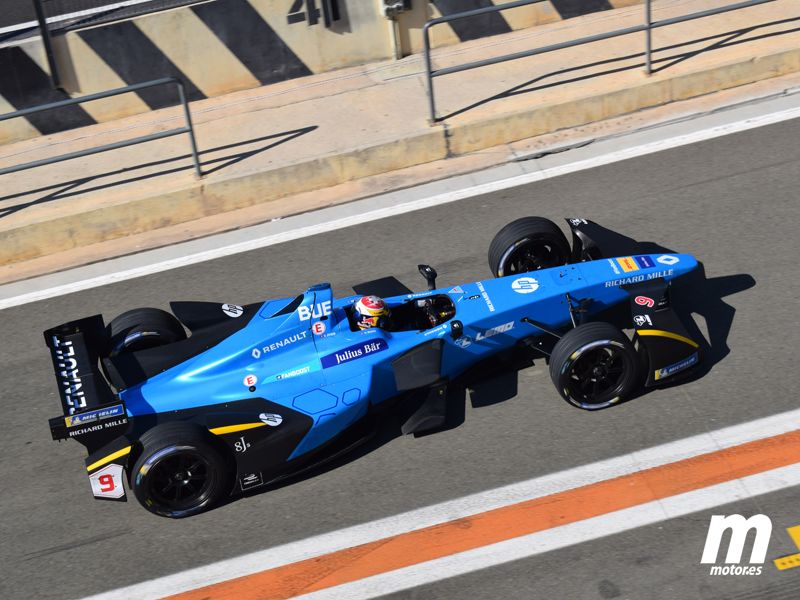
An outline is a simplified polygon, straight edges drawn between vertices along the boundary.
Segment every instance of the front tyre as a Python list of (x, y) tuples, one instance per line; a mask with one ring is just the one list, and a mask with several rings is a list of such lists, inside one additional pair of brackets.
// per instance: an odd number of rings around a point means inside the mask
[(186, 425), (175, 423), (154, 428), (143, 435), (141, 441), (143, 447), (131, 473), (131, 485), (135, 496), (145, 509), (155, 514), (171, 518), (183, 518), (205, 511), (219, 502), (229, 487), (229, 471), (226, 462), (218, 450), (208, 442), (202, 432)]
[(632, 343), (618, 328), (604, 322), (582, 324), (565, 334), (556, 344), (551, 355), (549, 368), (552, 381), (563, 398), (572, 405), (585, 410), (599, 410), (618, 403), (632, 392), (640, 380), (641, 367), (637, 353)]
[(565, 265), (569, 260), (571, 253), (570, 245), (560, 228), (550, 220), (539, 217), (524, 217), (508, 224), (497, 233), (490, 245), (488, 255), (489, 265), (494, 277), (502, 277)]

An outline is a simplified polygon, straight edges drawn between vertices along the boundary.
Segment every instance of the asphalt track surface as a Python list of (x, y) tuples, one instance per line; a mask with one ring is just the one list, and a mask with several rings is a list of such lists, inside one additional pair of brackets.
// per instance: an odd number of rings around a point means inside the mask
[[(0, 365), (3, 375), (0, 468), (4, 544), (0, 548), (0, 598), (70, 598), (96, 593), (553, 472), (796, 408), (797, 299), (800, 294), (797, 242), (800, 119), (453, 203), (0, 312)], [(342, 296), (355, 283), (393, 273), (413, 288), (424, 287), (414, 265), (426, 261), (438, 269), (442, 286), (489, 277), (485, 253), (492, 235), (505, 223), (524, 215), (584, 216), (634, 238), (698, 256), (706, 270), (677, 290), (692, 307), (699, 327), (711, 342), (707, 374), (693, 382), (653, 392), (610, 410), (592, 413), (575, 410), (557, 397), (543, 363), (519, 373), (517, 395), (486, 407), (466, 405), (463, 424), (423, 438), (397, 437), (314, 477), (243, 499), (189, 520), (172, 521), (152, 516), (137, 505), (94, 502), (91, 497), (78, 444), (51, 442), (46, 418), (57, 415), (59, 404), (41, 331), (54, 324), (96, 312), (111, 316), (137, 306), (166, 307), (169, 300), (184, 299), (245, 303), (293, 294), (314, 282), (328, 280)], [(765, 512), (773, 518), (773, 540), (768, 559), (792, 551), (782, 530), (800, 522), (798, 489), (790, 489), (394, 594), (392, 598), (719, 598), (794, 597), (800, 572), (768, 570), (759, 577), (711, 577), (699, 560), (710, 514)]]

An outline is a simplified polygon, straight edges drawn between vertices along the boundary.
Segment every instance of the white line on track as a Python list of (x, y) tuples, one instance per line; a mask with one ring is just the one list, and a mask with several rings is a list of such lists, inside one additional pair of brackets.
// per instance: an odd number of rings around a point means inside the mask
[[(360, 208), (357, 213), (337, 218), (325, 219), (311, 225), (300, 226), (249, 240), (135, 267), (0, 299), (0, 310), (144, 276), (219, 258), (262, 248), (398, 215), (449, 203), (476, 196), (508, 189), (673, 148), (679, 147), (800, 117), (800, 106), (704, 129), (610, 152), (568, 164), (405, 202), (370, 210), (370, 205), (375, 203), (374, 198), (352, 203)], [(307, 217), (301, 215), (276, 222), (277, 229)], [(313, 213), (324, 217), (340, 207), (333, 207)]]
[[(119, 600), (131, 598), (158, 598), (198, 588), (461, 518), (602, 481), (795, 430), (800, 426), (800, 409), (798, 409), (665, 444), (483, 492), (245, 555), (93, 596), (89, 600)], [(570, 545), (741, 499), (800, 484), (800, 466), (795, 465), (698, 490), (565, 526), (365, 579), (386, 594), (394, 590), (390, 586), (402, 586), (403, 574), (407, 576), (410, 587)], [(315, 593), (313, 598), (366, 598), (369, 587), (354, 583)]]
[[(800, 463), (655, 501), (577, 522), (452, 555), (295, 597), (304, 600), (365, 600), (428, 584), (445, 579), (590, 541), (752, 497), (800, 485)], [(701, 548), (697, 548), (695, 561), (699, 564)]]

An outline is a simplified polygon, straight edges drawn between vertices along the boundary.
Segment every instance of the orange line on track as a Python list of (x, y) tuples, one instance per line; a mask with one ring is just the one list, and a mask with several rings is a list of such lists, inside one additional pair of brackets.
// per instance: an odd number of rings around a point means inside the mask
[(503, 507), (468, 517), (391, 537), (171, 596), (169, 600), (248, 600), (282, 599), (327, 588), (571, 523), (800, 462), (800, 430), (755, 441), (539, 498)]

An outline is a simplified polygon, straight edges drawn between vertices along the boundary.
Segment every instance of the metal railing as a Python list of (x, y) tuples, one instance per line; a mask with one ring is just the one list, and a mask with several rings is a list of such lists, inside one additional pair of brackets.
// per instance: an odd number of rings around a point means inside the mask
[(195, 172), (199, 178), (203, 175), (200, 164), (193, 124), (183, 84), (178, 78), (170, 77), (156, 80), (145, 82), (77, 98), (32, 107), (13, 112), (0, 115), (0, 122), (32, 114), (110, 97), (161, 85), (173, 84), (177, 86), (180, 100), (183, 107), (186, 126), (179, 128), (138, 137), (61, 155), (0, 169), (0, 175), (2, 175), (82, 157), (187, 133), (189, 137)]
[(645, 32), (645, 67), (648, 75), (652, 74), (652, 30), (658, 28), (763, 4), (774, 0), (747, 0), (723, 7), (701, 11), (687, 15), (652, 22), (652, 0), (645, 0), (644, 9), (644, 24), (638, 25), (533, 49), (434, 70), (432, 64), (429, 29), (433, 26), (458, 20), (539, 3), (546, 0), (520, 0), (510, 3), (467, 11), (441, 17), (428, 21), (423, 28), (424, 56), (427, 79), (427, 86), (430, 114), (430, 125), (444, 119), (437, 117), (436, 111), (433, 78), (518, 59), (635, 33)]

